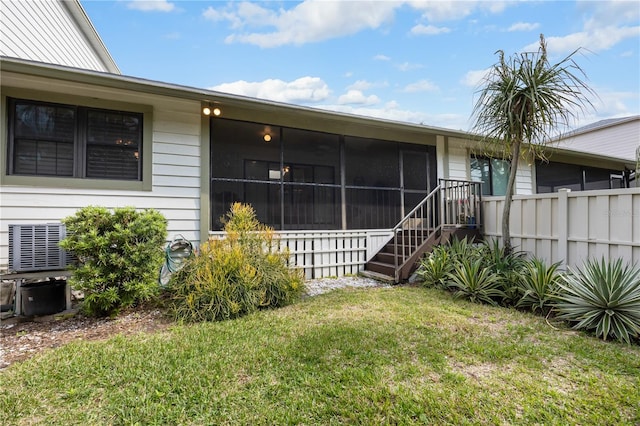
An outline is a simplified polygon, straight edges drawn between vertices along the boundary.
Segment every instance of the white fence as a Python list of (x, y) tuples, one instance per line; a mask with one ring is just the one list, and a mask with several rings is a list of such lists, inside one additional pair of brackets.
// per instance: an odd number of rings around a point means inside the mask
[[(581, 267), (587, 258), (608, 259), (622, 258), (631, 263), (640, 263), (640, 188), (573, 192), (562, 190), (557, 193), (514, 197), (511, 209), (510, 226), (512, 245), (531, 254), (551, 262), (562, 261), (564, 266)], [(504, 197), (485, 197), (483, 201), (484, 231), (486, 238), (500, 238)]]
[[(365, 263), (375, 255), (392, 237), (392, 230), (354, 230), (346, 231), (337, 230), (333, 231), (278, 231), (280, 238), (281, 246), (289, 249), (291, 264), (304, 270), (306, 279), (333, 277), (355, 274), (363, 270)], [(210, 236), (222, 236), (223, 232), (210, 232)]]

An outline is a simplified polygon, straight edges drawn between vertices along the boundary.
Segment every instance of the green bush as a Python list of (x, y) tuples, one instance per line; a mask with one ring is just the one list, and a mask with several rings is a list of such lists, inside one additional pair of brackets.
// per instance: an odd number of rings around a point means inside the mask
[(573, 328), (595, 331), (596, 336), (606, 339), (611, 336), (625, 342), (630, 343), (631, 339), (640, 337), (640, 270), (627, 265), (623, 265), (621, 258), (611, 262), (606, 262), (603, 257), (599, 262), (595, 260), (588, 260), (581, 270), (575, 271), (569, 268), (569, 274), (565, 275), (559, 283), (560, 289), (555, 306), (559, 313), (558, 318), (566, 320), (573, 324)]
[(519, 275), (518, 286), (521, 296), (517, 302), (516, 307), (530, 310), (534, 313), (538, 311), (544, 315), (548, 313), (557, 294), (558, 288), (558, 284), (561, 278), (558, 268), (562, 262), (554, 263), (548, 266), (543, 260), (535, 258), (526, 263), (523, 272)]
[(163, 261), (163, 246), (166, 240), (166, 220), (160, 213), (154, 210), (136, 211), (133, 207), (117, 208), (111, 211), (103, 207), (90, 206), (78, 210), (76, 214), (63, 220), (67, 230), (67, 237), (60, 243), (61, 247), (75, 255), (79, 261), (71, 267), (73, 273), (70, 279), (70, 286), (84, 293), (83, 309), (89, 316), (113, 316), (121, 309), (149, 299), (156, 294), (158, 289), (157, 276)]
[(238, 317), (262, 308), (271, 308), (283, 306), (297, 299), (303, 291), (304, 286), (301, 271), (291, 269), (287, 266), (288, 252), (279, 250), (276, 237), (273, 230), (259, 223), (252, 208), (246, 204), (234, 203), (224, 221), (225, 239), (213, 239), (201, 245), (199, 251), (185, 263), (184, 267), (172, 277), (169, 286), (170, 307), (176, 319), (189, 322), (223, 320)]

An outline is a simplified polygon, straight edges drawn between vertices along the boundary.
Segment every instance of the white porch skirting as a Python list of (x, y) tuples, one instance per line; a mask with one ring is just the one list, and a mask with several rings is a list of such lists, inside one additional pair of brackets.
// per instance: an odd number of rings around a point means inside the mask
[[(290, 254), (290, 264), (297, 268), (303, 269), (306, 279), (333, 277), (338, 277), (357, 274), (364, 269), (364, 265), (393, 237), (390, 229), (378, 229), (376, 230), (331, 230), (277, 231), (280, 238), (281, 247), (288, 249)], [(225, 232), (210, 232), (209, 236), (222, 236)]]

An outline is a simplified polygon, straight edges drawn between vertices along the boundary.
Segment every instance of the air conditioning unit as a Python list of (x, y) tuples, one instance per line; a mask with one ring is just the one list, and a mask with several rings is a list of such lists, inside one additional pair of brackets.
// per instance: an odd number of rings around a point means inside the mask
[(49, 223), (47, 224), (9, 225), (9, 270), (17, 272), (40, 271), (65, 269), (71, 261), (72, 257), (59, 247), (59, 242), (66, 237), (66, 227), (60, 223)]

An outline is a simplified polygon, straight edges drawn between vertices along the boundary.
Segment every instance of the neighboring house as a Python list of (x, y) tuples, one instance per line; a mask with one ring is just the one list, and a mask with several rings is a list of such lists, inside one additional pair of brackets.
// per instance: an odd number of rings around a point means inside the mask
[(119, 74), (119, 70), (78, 0), (53, 1), (2, 0), (0, 11), (0, 56), (27, 59), (40, 62), (57, 64), (80, 68)]
[[(8, 265), (8, 225), (58, 222), (86, 205), (129, 206), (158, 209), (168, 220), (169, 235), (180, 233), (192, 241), (206, 241), (210, 232), (221, 229), (219, 219), (234, 201), (252, 203), (261, 221), (283, 231), (351, 233), (370, 242), (373, 234), (384, 235), (437, 185), (439, 179), (483, 180), (485, 195), (501, 195), (506, 177), (505, 162), (476, 155), (481, 151), (466, 132), (330, 112), (120, 75), (78, 2), (26, 2), (30, 5), (44, 3), (65, 17), (61, 22), (75, 22), (76, 32), (49, 34), (47, 38), (69, 36), (87, 48), (102, 67), (80, 61), (69, 64), (63, 55), (54, 58), (27, 56), (26, 51), (5, 50), (12, 42), (4, 40), (1, 62), (0, 197), (0, 270)], [(626, 159), (560, 149), (552, 157), (564, 162), (621, 173), (631, 164)], [(536, 193), (536, 165), (520, 164), (516, 186), (517, 194), (528, 195)], [(336, 248), (334, 241), (324, 251), (346, 252), (347, 242)], [(311, 251), (319, 251), (320, 243), (304, 245), (304, 257)], [(31, 28), (31, 23), (14, 18), (11, 25)], [(5, 13), (20, 8), (13, 1)], [(325, 275), (341, 274), (334, 269), (327, 269)], [(331, 266), (349, 263), (343, 257)], [(311, 238), (308, 234), (300, 235), (301, 242)], [(21, 60), (6, 55), (25, 55)]]
[(583, 164), (569, 164), (561, 162), (552, 156), (548, 164), (538, 164), (536, 169), (537, 173), (537, 192), (555, 192), (560, 187), (568, 188), (574, 190), (607, 189), (621, 188), (635, 186), (637, 182), (631, 183), (635, 179), (638, 166), (638, 150), (640, 146), (640, 116), (633, 116), (604, 120), (579, 128), (550, 143), (549, 146), (572, 153), (590, 154), (597, 158), (605, 155), (625, 162), (625, 170), (611, 169), (607, 172), (598, 161), (599, 168), (588, 167)]

